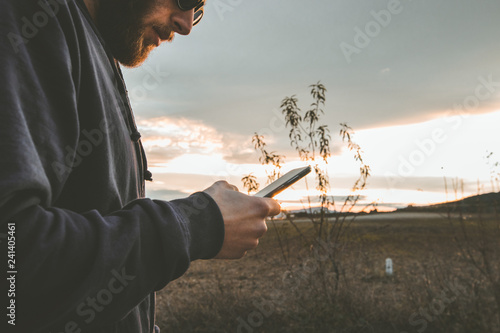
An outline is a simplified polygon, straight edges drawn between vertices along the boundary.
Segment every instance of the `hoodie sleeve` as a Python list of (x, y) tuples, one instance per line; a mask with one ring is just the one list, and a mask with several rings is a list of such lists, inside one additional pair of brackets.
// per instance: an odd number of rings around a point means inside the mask
[[(75, 79), (75, 56), (68, 37), (72, 31), (61, 27), (71, 24), (70, 10), (76, 10), (71, 0), (30, 1), (20, 0), (0, 0), (0, 163), (0, 232), (6, 234), (8, 222), (15, 225), (15, 282), (16, 325), (9, 328), (19, 332), (44, 332), (55, 327), (60, 331), (75, 332), (105, 326), (121, 319), (147, 296), (183, 274), (192, 260), (213, 258), (220, 250), (224, 237), (224, 226), (219, 208), (210, 196), (200, 191), (186, 198), (169, 202), (149, 199), (136, 199), (114, 213), (102, 214), (97, 209), (79, 213), (53, 205), (54, 199), (66, 185), (66, 178), (60, 179), (53, 168), (54, 162), (65, 166), (65, 147), (76, 148), (78, 141), (78, 83)], [(39, 4), (59, 4), (57, 18), (51, 16)], [(6, 261), (2, 259), (2, 271), (7, 272)]]

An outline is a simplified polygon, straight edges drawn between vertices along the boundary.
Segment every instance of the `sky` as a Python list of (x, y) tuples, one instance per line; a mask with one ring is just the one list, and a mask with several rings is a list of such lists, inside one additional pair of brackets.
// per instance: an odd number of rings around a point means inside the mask
[[(340, 203), (349, 193), (359, 173), (359, 166), (339, 136), (340, 123), (347, 123), (355, 132), (353, 139), (362, 147), (364, 161), (371, 167), (371, 176), (365, 190), (360, 192), (360, 206), (375, 204), (381, 209), (392, 209), (412, 204), (430, 204), (476, 194), (500, 190), (491, 178), (500, 171), (494, 164), (500, 160), (500, 135), (497, 129), (500, 122), (500, 1), (496, 0), (385, 0), (301, 0), (207, 0), (203, 21), (187, 36), (177, 36), (172, 43), (164, 44), (154, 51), (142, 67), (124, 70), (130, 97), (155, 181), (147, 184), (147, 195), (153, 198), (172, 200), (203, 189), (221, 178), (233, 183), (243, 191), (241, 177), (253, 173), (264, 186), (269, 168), (261, 166), (250, 139), (255, 132), (263, 135), (270, 149), (286, 157), (283, 171), (304, 165), (290, 145), (280, 108), (283, 98), (295, 95), (302, 110), (307, 111), (312, 101), (309, 86), (319, 81), (327, 88), (325, 112), (320, 121), (331, 130), (333, 155), (325, 166), (330, 177), (330, 194)], [(277, 197), (285, 208), (299, 208), (308, 196), (315, 196), (314, 176), (309, 176), (307, 183), (302, 181)]]

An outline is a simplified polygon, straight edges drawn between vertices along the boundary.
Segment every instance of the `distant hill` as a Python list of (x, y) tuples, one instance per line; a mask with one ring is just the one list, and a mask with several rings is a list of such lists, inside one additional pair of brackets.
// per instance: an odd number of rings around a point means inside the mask
[[(321, 214), (321, 208), (319, 207), (312, 207), (309, 209), (302, 209), (286, 211), (287, 214), (291, 214), (293, 216), (297, 218), (306, 217), (317, 215)], [(326, 216), (330, 216), (336, 212), (328, 209), (325, 209), (324, 212)]]
[[(340, 215), (340, 216), (363, 215), (370, 214), (374, 214), (378, 213), (377, 209), (373, 209), (372, 211), (368, 212), (348, 212), (350, 211), (340, 212), (335, 210), (325, 209), (324, 212), (325, 216), (331, 217), (332, 216), (336, 217)], [(321, 207), (313, 207), (309, 209), (303, 209), (287, 211), (287, 213), (292, 214), (296, 217), (308, 217), (312, 215), (317, 215), (321, 214)]]
[(491, 193), (483, 194), (469, 197), (456, 201), (426, 206), (409, 206), (406, 208), (398, 209), (397, 212), (451, 212), (474, 213), (486, 213), (484, 214), (500, 213), (500, 192), (493, 192)]

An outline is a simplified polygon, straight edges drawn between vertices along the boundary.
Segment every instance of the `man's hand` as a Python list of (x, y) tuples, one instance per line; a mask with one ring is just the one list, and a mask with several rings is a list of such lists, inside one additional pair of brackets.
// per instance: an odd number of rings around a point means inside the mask
[(248, 196), (239, 192), (236, 186), (231, 185), (224, 181), (220, 181), (215, 183), (204, 191), (212, 197), (218, 205), (224, 219), (225, 231), (225, 236), (223, 245), (221, 250), (215, 258), (218, 259), (237, 259), (243, 257), (247, 251), (256, 248), (260, 239), (268, 229), (264, 219), (268, 216), (273, 216), (279, 214), (281, 209), (278, 203), (273, 199)]

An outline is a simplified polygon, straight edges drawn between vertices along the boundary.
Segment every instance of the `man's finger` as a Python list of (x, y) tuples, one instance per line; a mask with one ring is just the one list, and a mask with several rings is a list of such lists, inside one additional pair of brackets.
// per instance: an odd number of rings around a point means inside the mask
[(281, 213), (281, 207), (278, 203), (278, 202), (273, 199), (268, 198), (264, 198), (264, 199), (268, 205), (269, 209), (269, 212), (267, 216), (275, 216)]
[(240, 192), (239, 191), (238, 187), (232, 184), (231, 184), (224, 180), (220, 180), (222, 181), (218, 181), (214, 184), (216, 184), (225, 188), (228, 189), (238, 192)]
[(228, 189), (231, 190), (235, 190), (235, 188), (238, 189), (233, 185), (229, 184), (228, 182), (224, 180), (221, 180), (216, 182), (206, 189), (203, 191), (207, 192), (208, 189), (208, 193), (209, 192), (218, 188)]

